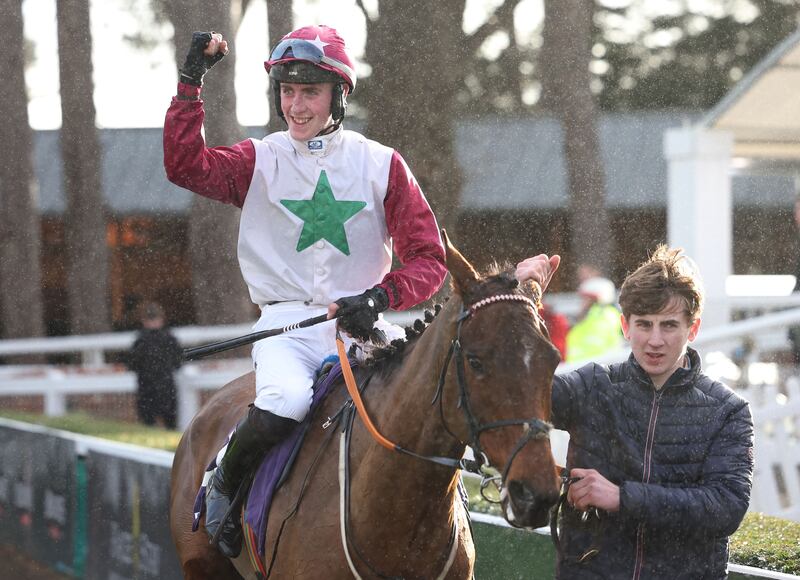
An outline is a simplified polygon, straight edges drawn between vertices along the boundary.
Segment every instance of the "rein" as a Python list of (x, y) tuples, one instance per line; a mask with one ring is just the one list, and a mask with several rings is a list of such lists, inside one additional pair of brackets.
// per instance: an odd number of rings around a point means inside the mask
[[(558, 523), (560, 513), (567, 502), (569, 488), (572, 484), (577, 482), (580, 478), (569, 476), (569, 471), (564, 468), (561, 478), (561, 488), (558, 501), (554, 507), (550, 519), (550, 530), (551, 538), (557, 551), (560, 551), (560, 541)], [(596, 508), (592, 508), (581, 513), (581, 520), (585, 525), (593, 516), (593, 521), (592, 542), (590, 546), (584, 553), (577, 557), (577, 562), (583, 564), (595, 556), (600, 552), (599, 545), (599, 535), (601, 532), (599, 525), (601, 512)]]

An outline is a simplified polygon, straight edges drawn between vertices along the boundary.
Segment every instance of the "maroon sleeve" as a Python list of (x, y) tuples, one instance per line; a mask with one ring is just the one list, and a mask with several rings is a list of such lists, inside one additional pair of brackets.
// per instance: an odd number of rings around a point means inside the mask
[(199, 97), (200, 87), (178, 83), (178, 96), (174, 97), (166, 115), (163, 136), (164, 164), (167, 176), (172, 183), (209, 198), (242, 207), (248, 190), (255, 166), (255, 150), (252, 142), (248, 139), (230, 147), (207, 148), (201, 131), (204, 119), (203, 101), (199, 100), (182, 100), (178, 97)]
[(384, 205), (388, 230), (393, 240), (394, 251), (403, 266), (387, 274), (380, 285), (389, 293), (390, 307), (396, 310), (408, 309), (431, 297), (441, 286), (447, 272), (445, 264), (445, 253), (435, 217), (416, 180), (400, 155), (394, 151), (390, 169), (388, 184)]

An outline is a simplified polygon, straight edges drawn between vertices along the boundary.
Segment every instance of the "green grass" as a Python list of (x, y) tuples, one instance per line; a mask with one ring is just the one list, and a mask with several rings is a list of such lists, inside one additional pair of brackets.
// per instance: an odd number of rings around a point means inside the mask
[(792, 574), (800, 574), (800, 523), (790, 521), (757, 513), (748, 513), (740, 528), (731, 538), (731, 561), (735, 563), (780, 572)]
[(73, 413), (59, 417), (50, 417), (38, 414), (2, 410), (0, 416), (10, 419), (27, 422), (80, 434), (175, 452), (182, 433), (138, 424), (104, 419), (84, 413)]

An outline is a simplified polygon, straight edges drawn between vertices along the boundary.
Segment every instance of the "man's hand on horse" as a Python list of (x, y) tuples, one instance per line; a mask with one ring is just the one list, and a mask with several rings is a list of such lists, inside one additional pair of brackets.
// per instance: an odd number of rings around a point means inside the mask
[(197, 86), (202, 86), (203, 75), (229, 52), (228, 42), (224, 40), (222, 34), (214, 32), (202, 32), (198, 31), (193, 33), (190, 47), (184, 64), (180, 70), (180, 81)]
[(345, 332), (354, 338), (363, 341), (370, 341), (379, 345), (386, 343), (384, 332), (374, 328), (374, 324), (378, 319), (378, 315), (389, 307), (389, 296), (383, 288), (376, 286), (359, 295), (344, 297), (339, 299), (328, 307), (328, 318), (337, 318), (339, 327)]
[(553, 276), (557, 270), (560, 264), (560, 255), (549, 256), (545, 254), (540, 254), (536, 256), (528, 258), (517, 264), (515, 275), (520, 282), (524, 282), (530, 280), (537, 282), (544, 292), (548, 286)]
[(619, 487), (608, 480), (594, 469), (586, 469), (572, 468), (569, 475), (577, 480), (570, 485), (567, 498), (570, 505), (580, 511), (586, 511), (593, 507), (601, 509), (607, 512), (619, 512), (620, 496)]

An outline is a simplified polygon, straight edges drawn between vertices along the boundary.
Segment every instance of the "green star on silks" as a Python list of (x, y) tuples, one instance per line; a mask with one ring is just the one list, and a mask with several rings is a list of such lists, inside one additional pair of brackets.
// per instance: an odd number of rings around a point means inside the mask
[(292, 200), (286, 199), (280, 200), (281, 204), (304, 221), (303, 227), (295, 251), (300, 252), (309, 247), (318, 240), (324, 239), (346, 255), (350, 254), (344, 223), (366, 206), (366, 202), (356, 201), (340, 201), (335, 199), (325, 171), (322, 170), (311, 200)]

